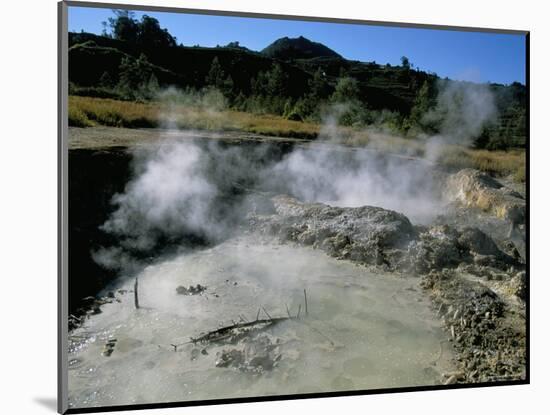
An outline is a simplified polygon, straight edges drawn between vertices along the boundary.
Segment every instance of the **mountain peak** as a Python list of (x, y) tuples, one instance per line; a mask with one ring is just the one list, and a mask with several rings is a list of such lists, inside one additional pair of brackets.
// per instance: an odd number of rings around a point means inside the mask
[(312, 41), (302, 36), (294, 38), (285, 37), (278, 39), (261, 51), (261, 53), (269, 57), (285, 60), (292, 59), (308, 59), (320, 57), (325, 57), (342, 58), (342, 56), (326, 46), (320, 43)]

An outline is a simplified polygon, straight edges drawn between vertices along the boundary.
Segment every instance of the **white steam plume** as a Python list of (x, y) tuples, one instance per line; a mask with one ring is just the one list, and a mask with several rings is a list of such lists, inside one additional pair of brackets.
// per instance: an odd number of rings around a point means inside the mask
[(468, 82), (448, 81), (440, 81), (438, 87), (439, 91), (435, 108), (425, 114), (423, 121), (428, 124), (435, 123), (440, 125), (440, 133), (428, 139), (426, 150), (426, 157), (431, 160), (437, 160), (445, 145), (454, 144), (465, 146), (470, 146), (472, 142), (482, 131), (484, 127), (494, 122), (496, 118), (497, 112), (494, 95), (488, 84), (480, 84)]
[(184, 143), (173, 140), (163, 142), (159, 147), (152, 150), (146, 157), (146, 161), (137, 165), (134, 179), (128, 183), (124, 193), (115, 195), (113, 202), (119, 207), (102, 227), (105, 231), (124, 238), (126, 244), (131, 244), (132, 248), (141, 249), (149, 249), (154, 247), (156, 235), (160, 232), (166, 235), (189, 232), (213, 232), (208, 215), (211, 204), (217, 194), (217, 187), (208, 181), (204, 169), (208, 167), (200, 148), (184, 137)]
[[(158, 140), (161, 144), (136, 153), (134, 176), (123, 192), (112, 199), (117, 209), (103, 226), (104, 230), (118, 237), (120, 246), (111, 249), (105, 248), (94, 253), (95, 259), (107, 267), (132, 263), (132, 251), (145, 251), (155, 249), (167, 241), (177, 242), (190, 234), (211, 242), (219, 241), (230, 236), (251, 205), (247, 197), (235, 197), (235, 184), (243, 184), (264, 191), (290, 194), (304, 201), (318, 201), (337, 206), (377, 206), (403, 213), (416, 223), (428, 223), (440, 213), (442, 205), (437, 174), (430, 163), (402, 156), (385, 154), (367, 148), (350, 148), (339, 145), (340, 131), (335, 122), (337, 115), (327, 118), (317, 143), (306, 146), (299, 146), (280, 160), (275, 146), (263, 145), (220, 145), (217, 140), (193, 141), (193, 132), (182, 132), (179, 138)], [(427, 140), (427, 155), (436, 158), (440, 147), (449, 143), (468, 144), (496, 114), (493, 96), (486, 85), (451, 82), (441, 86), (436, 108), (425, 116), (427, 120), (438, 121), (442, 127), (440, 135)]]
[(331, 147), (302, 149), (296, 150), (275, 167), (271, 180), (278, 180), (287, 184), (287, 191), (302, 200), (310, 202), (316, 201), (343, 207), (355, 207), (367, 205), (382, 207), (403, 213), (415, 221), (424, 223), (433, 219), (441, 206), (436, 190), (436, 181), (431, 172), (431, 166), (420, 161), (397, 156), (382, 155), (364, 149), (354, 150), (339, 150)]

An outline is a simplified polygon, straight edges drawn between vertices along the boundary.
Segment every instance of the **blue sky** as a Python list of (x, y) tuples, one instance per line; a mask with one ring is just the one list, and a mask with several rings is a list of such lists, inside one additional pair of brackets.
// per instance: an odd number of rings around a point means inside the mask
[[(348, 59), (398, 65), (402, 56), (407, 56), (415, 67), (437, 73), (441, 77), (478, 82), (492, 82), (509, 84), (515, 81), (525, 84), (525, 35), (501, 34), (359, 25), (236, 17), (212, 16), (158, 12), (135, 12), (135, 17), (139, 19), (144, 14), (157, 18), (161, 26), (177, 37), (178, 42), (188, 46), (194, 45), (209, 46), (224, 45), (232, 41), (239, 41), (241, 45), (259, 51), (278, 38), (303, 36), (309, 39), (326, 45)], [(69, 31), (100, 33), (103, 28), (101, 23), (114, 15), (110, 9), (69, 7)]]

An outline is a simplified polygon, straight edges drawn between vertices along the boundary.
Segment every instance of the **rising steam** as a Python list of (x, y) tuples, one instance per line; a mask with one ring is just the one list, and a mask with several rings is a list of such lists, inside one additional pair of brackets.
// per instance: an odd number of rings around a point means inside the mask
[(445, 145), (454, 144), (469, 147), (476, 137), (480, 135), (484, 127), (488, 126), (496, 120), (497, 112), (494, 95), (488, 85), (468, 82), (448, 81), (439, 81), (436, 107), (426, 114), (423, 121), (428, 124), (439, 124), (440, 133), (428, 139), (426, 153), (426, 157), (431, 160), (437, 160)]
[(119, 207), (103, 226), (103, 230), (123, 238), (123, 244), (140, 250), (149, 249), (154, 246), (156, 236), (159, 232), (165, 235), (198, 231), (206, 233), (212, 232), (212, 226), (208, 216), (211, 205), (217, 193), (216, 185), (208, 181), (205, 169), (208, 167), (201, 149), (190, 141), (184, 144), (175, 141), (164, 142), (146, 155), (145, 162), (136, 164), (135, 178), (129, 182), (123, 194), (117, 194), (112, 201)]
[[(367, 147), (350, 149), (339, 146), (339, 130), (334, 121), (336, 117), (328, 117), (318, 142), (307, 145), (296, 145), (289, 154), (282, 154), (279, 147), (267, 144), (242, 145), (226, 145), (214, 140), (195, 140), (191, 131), (182, 132), (177, 138), (158, 140), (161, 144), (136, 152), (133, 178), (127, 185), (124, 192), (114, 197), (115, 211), (103, 226), (103, 230), (116, 236), (120, 245), (113, 248), (103, 248), (94, 253), (94, 259), (104, 266), (130, 268), (135, 252), (145, 252), (157, 249), (168, 241), (176, 243), (191, 236), (206, 242), (218, 242), (234, 234), (254, 204), (254, 195), (241, 195), (239, 188), (254, 188), (263, 192), (286, 193), (308, 202), (318, 201), (337, 206), (353, 206), (374, 205), (404, 213), (415, 223), (428, 223), (440, 212), (443, 204), (438, 189), (439, 182), (430, 162), (403, 156), (383, 154)], [(441, 147), (448, 144), (468, 144), (496, 114), (493, 96), (487, 86), (468, 83), (451, 82), (441, 85), (436, 107), (426, 115), (426, 121), (437, 122), (442, 126), (441, 134), (426, 140), (427, 159), (436, 160)]]

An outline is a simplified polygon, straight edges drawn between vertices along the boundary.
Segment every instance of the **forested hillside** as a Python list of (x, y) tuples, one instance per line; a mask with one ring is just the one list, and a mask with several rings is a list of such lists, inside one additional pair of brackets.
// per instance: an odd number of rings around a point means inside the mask
[[(338, 122), (344, 125), (358, 127), (373, 125), (408, 136), (437, 133), (442, 127), (440, 121), (425, 116), (438, 106), (438, 96), (443, 88), (467, 83), (440, 78), (436, 74), (416, 69), (405, 56), (400, 66), (382, 65), (375, 62), (361, 62), (347, 60), (334, 51), (325, 46), (302, 37), (278, 39), (260, 52), (252, 51), (239, 45), (238, 41), (212, 48), (182, 45), (153, 18), (145, 16), (139, 21), (127, 14), (121, 13), (109, 21), (109, 31), (100, 36), (88, 33), (69, 33), (69, 66), (70, 94), (144, 102), (157, 99), (159, 90), (168, 87), (195, 94), (216, 91), (225, 107), (247, 112), (275, 114), (296, 121), (320, 122), (328, 112), (338, 108)], [(476, 147), (491, 149), (502, 149), (525, 146), (526, 132), (526, 87), (518, 82), (510, 85), (488, 84), (470, 84), (468, 88), (485, 88), (492, 93), (497, 111), (493, 120), (483, 127), (474, 139)]]

